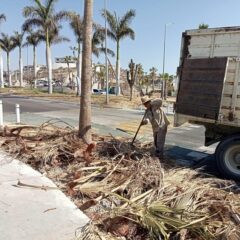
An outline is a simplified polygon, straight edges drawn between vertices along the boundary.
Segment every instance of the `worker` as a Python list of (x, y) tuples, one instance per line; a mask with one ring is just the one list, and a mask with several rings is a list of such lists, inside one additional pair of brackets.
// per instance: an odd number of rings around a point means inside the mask
[(145, 125), (149, 123), (150, 122), (152, 126), (153, 132), (154, 143), (156, 151), (156, 155), (160, 158), (162, 158), (164, 153), (164, 148), (166, 135), (168, 126), (170, 123), (166, 116), (166, 115), (162, 109), (161, 110), (162, 104), (162, 100), (160, 99), (151, 99), (147, 96), (143, 96), (141, 99), (142, 103), (145, 107), (146, 108), (145, 117), (142, 122), (141, 125)]

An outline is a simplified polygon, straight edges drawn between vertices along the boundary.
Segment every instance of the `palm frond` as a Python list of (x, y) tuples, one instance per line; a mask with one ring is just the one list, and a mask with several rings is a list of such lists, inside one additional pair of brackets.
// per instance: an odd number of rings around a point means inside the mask
[(120, 29), (126, 27), (124, 26), (129, 26), (131, 22), (135, 16), (136, 15), (135, 10), (132, 9), (128, 11), (120, 20), (119, 25)]
[(1, 36), (0, 43), (1, 47), (4, 51), (9, 53), (11, 51), (16, 47), (16, 45), (14, 41), (13, 37), (9, 36), (6, 34), (2, 33)]
[(54, 20), (54, 21), (59, 22), (63, 20), (67, 20), (71, 19), (73, 13), (69, 11), (60, 11), (53, 16)]
[(28, 31), (28, 35), (29, 34), (26, 38), (26, 42), (23, 45), (23, 47), (29, 46), (31, 45), (36, 47), (41, 41), (43, 41), (43, 39), (41, 37), (41, 35), (43, 35), (42, 31), (38, 31), (34, 32), (32, 31)]
[(129, 37), (133, 40), (135, 39), (135, 32), (132, 30), (134, 29), (132, 29), (128, 27), (129, 28), (124, 28), (119, 31), (118, 35), (118, 39), (120, 39), (120, 40), (124, 38)]
[(17, 31), (15, 31), (14, 34), (13, 38), (12, 36), (15, 45), (19, 47), (21, 47), (23, 43), (24, 37), (24, 32), (20, 33)]
[(29, 18), (31, 19), (27, 19), (24, 23), (22, 27), (22, 28), (23, 31), (27, 31), (35, 27), (44, 27), (44, 21), (43, 23), (42, 19), (38, 18)]
[(110, 12), (108, 10), (106, 11), (106, 15), (105, 17), (105, 12), (103, 9), (102, 14), (102, 16), (105, 18), (106, 17), (110, 30), (112, 34), (110, 35), (115, 35), (116, 37), (116, 34), (118, 27), (116, 16), (115, 16)]
[(0, 14), (0, 24), (2, 21), (6, 21), (6, 16), (4, 14)]
[(27, 6), (25, 7), (24, 7), (23, 11), (23, 15), (26, 19), (28, 17), (32, 18), (37, 17), (42, 15), (42, 12), (41, 14), (40, 9), (33, 6)]
[(81, 43), (83, 39), (83, 22), (80, 16), (81, 15), (75, 14), (77, 13), (72, 13), (70, 22), (70, 26), (73, 31), (78, 43)]
[(46, 15), (50, 15), (48, 14), (53, 13), (54, 8), (54, 4), (59, 0), (47, 0), (45, 8), (46, 14)]
[(36, 3), (38, 11), (39, 11), (39, 14), (41, 11), (41, 16), (42, 16), (46, 15), (46, 11), (44, 6), (42, 5), (41, 0), (34, 0), (35, 4)]
[(53, 38), (51, 42), (53, 44), (57, 44), (65, 42), (70, 42), (70, 39), (66, 37), (61, 36), (57, 36)]
[[(106, 54), (105, 53), (105, 49), (107, 48), (102, 47), (96, 48), (98, 47), (93, 46), (92, 50), (93, 54), (97, 57), (99, 57), (100, 53)], [(107, 49), (107, 54), (112, 57), (116, 56), (115, 55), (114, 51), (108, 48)]]

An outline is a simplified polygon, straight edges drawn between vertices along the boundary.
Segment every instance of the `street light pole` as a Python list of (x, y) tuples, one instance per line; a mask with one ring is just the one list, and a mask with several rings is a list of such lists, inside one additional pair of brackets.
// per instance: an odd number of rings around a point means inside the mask
[(106, 104), (109, 104), (109, 82), (108, 69), (108, 65), (107, 50), (107, 15), (106, 11), (107, 7), (107, 0), (104, 0), (105, 6), (104, 5), (105, 25), (105, 62), (106, 78)]
[(166, 83), (167, 85), (165, 78), (165, 62), (166, 44), (167, 26), (171, 25), (172, 24), (174, 23), (167, 23), (166, 25), (165, 23), (164, 30), (164, 39), (163, 54), (163, 63), (162, 78), (163, 82), (162, 80), (162, 86), (161, 97), (165, 99), (166, 99)]
[(166, 85), (164, 77), (165, 73), (165, 53), (166, 49), (165, 51), (166, 47), (166, 28), (167, 24), (165, 24), (164, 29), (164, 41), (163, 56), (163, 63), (162, 78), (162, 82), (161, 97), (164, 98), (165, 96), (165, 83)]

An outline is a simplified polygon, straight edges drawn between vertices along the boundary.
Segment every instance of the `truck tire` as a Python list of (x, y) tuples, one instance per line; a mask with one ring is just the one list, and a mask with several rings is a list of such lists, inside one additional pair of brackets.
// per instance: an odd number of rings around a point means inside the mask
[(219, 144), (216, 149), (215, 155), (218, 168), (223, 177), (239, 181), (240, 179), (240, 136), (236, 135), (226, 139)]

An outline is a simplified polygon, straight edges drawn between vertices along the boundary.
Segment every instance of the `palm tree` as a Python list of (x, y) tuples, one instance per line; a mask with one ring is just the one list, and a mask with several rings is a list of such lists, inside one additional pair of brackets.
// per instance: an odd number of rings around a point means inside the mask
[(149, 70), (150, 72), (150, 77), (152, 81), (152, 89), (154, 92), (155, 86), (155, 82), (157, 75), (157, 69), (154, 67), (153, 67)]
[(53, 32), (58, 34), (59, 28), (59, 23), (63, 20), (69, 17), (69, 12), (65, 11), (61, 11), (55, 14), (54, 7), (57, 0), (46, 0), (45, 4), (44, 4), (39, 0), (33, 0), (34, 4), (34, 6), (28, 6), (24, 8), (23, 13), (24, 17), (28, 18), (25, 22), (23, 26), (23, 29), (29, 29), (32, 27), (39, 27), (42, 31), (43, 32), (46, 44), (46, 58), (48, 73), (48, 90), (49, 94), (52, 94), (52, 67), (51, 50), (51, 46), (50, 35), (54, 36)]
[(102, 15), (104, 18), (105, 16), (109, 26), (108, 36), (115, 41), (117, 46), (116, 67), (116, 80), (117, 90), (116, 94), (120, 96), (120, 83), (119, 85), (120, 77), (120, 61), (119, 63), (120, 57), (120, 41), (127, 37), (130, 37), (133, 41), (135, 38), (135, 34), (132, 28), (130, 28), (130, 24), (132, 20), (135, 16), (135, 11), (133, 10), (129, 10), (129, 11), (125, 13), (125, 15), (121, 18), (117, 16), (116, 12), (113, 14), (108, 11), (106, 11), (106, 17), (105, 15), (105, 11), (103, 11)]
[(80, 108), (79, 127), (79, 136), (83, 138), (85, 142), (89, 144), (92, 140), (91, 133), (91, 91), (92, 69), (92, 34), (93, 22), (92, 18), (93, 12), (93, 0), (84, 0), (84, 17), (83, 40), (83, 56), (82, 69), (81, 82), (82, 80), (81, 89), (81, 94), (82, 92)]
[(143, 83), (144, 75), (144, 70), (142, 64), (139, 64), (138, 67), (138, 74), (137, 72), (138, 78), (138, 84), (140, 87)]
[(8, 78), (8, 84), (10, 88), (12, 85), (10, 71), (10, 52), (16, 47), (13, 37), (9, 37), (9, 36), (3, 33), (1, 35), (0, 44), (1, 48), (6, 52), (7, 56), (7, 62)]
[(13, 37), (13, 39), (15, 46), (19, 48), (19, 73), (20, 73), (19, 77), (20, 83), (20, 87), (23, 87), (23, 71), (22, 54), (22, 50), (24, 38), (24, 32), (22, 32), (20, 33), (16, 31)]
[[(77, 50), (77, 76), (80, 81), (81, 77), (81, 64), (82, 66), (81, 59), (81, 48), (83, 40), (83, 22), (79, 14), (73, 13), (72, 13), (70, 17), (70, 26), (72, 29), (76, 38), (77, 43), (77, 47), (73, 49), (75, 50), (73, 51)], [(105, 49), (103, 45), (105, 39), (105, 35), (103, 29), (103, 28), (93, 23), (94, 31), (92, 39), (92, 53), (97, 57), (99, 57), (100, 53), (105, 53)], [(108, 54), (112, 56), (112, 57), (115, 55), (113, 51), (109, 49), (107, 49)], [(80, 91), (78, 91), (78, 96), (80, 93)], [(79, 86), (76, 88), (79, 89)]]
[[(94, 30), (92, 40), (92, 53), (98, 58), (101, 53), (105, 54), (105, 49), (106, 49), (103, 45), (105, 40), (105, 31), (104, 33), (105, 29), (98, 25), (94, 25)], [(107, 53), (109, 55), (114, 58), (115, 54), (111, 49), (107, 48)]]
[(100, 88), (103, 89), (104, 89), (104, 85), (105, 77), (106, 73), (105, 75), (105, 66), (101, 65), (100, 66), (100, 71), (97, 71), (96, 74), (98, 81), (98, 89), (100, 84)]
[(65, 56), (65, 58), (64, 59), (67, 65), (68, 69), (69, 81), (71, 87), (72, 85), (71, 77), (70, 64), (71, 60), (72, 62), (72, 57), (70, 56)]
[(37, 88), (37, 67), (36, 48), (42, 40), (41, 33), (40, 31), (36, 32), (34, 32), (30, 30), (28, 33), (29, 34), (26, 38), (26, 43), (22, 46), (24, 47), (28, 46), (32, 46), (33, 48), (33, 59), (34, 75), (34, 88)]
[(6, 21), (6, 16), (4, 14), (0, 14), (0, 24), (2, 21)]
[[(1, 88), (4, 88), (4, 84), (3, 71), (3, 61), (2, 56), (1, 45), (0, 48), (0, 78)], [(0, 14), (0, 24), (4, 21), (6, 21), (6, 18), (4, 14)]]
[(73, 13), (70, 18), (70, 26), (72, 29), (76, 38), (77, 44), (77, 48), (73, 48), (77, 50), (77, 75), (78, 79), (77, 84), (77, 95), (80, 95), (80, 89), (79, 84), (81, 80), (81, 64), (82, 66), (81, 59), (81, 47), (83, 39), (83, 23), (81, 18), (79, 14)]

